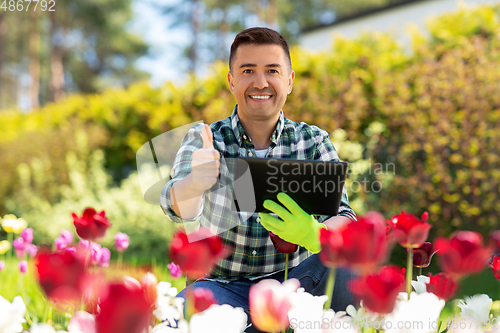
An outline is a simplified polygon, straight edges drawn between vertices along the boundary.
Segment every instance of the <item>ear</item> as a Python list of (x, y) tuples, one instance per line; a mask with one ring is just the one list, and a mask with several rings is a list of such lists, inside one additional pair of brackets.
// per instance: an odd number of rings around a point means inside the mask
[(234, 94), (234, 83), (233, 81), (234, 79), (231, 73), (231, 71), (228, 71), (227, 75), (227, 79), (229, 84), (229, 87), (232, 94)]
[(295, 77), (295, 73), (292, 69), (288, 79), (288, 93), (289, 95), (292, 91), (293, 87), (293, 82)]

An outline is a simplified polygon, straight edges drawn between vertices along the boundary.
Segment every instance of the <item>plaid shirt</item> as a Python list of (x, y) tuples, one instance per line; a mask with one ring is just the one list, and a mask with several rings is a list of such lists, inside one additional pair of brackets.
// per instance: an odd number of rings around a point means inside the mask
[[(213, 132), (213, 145), (222, 155), (218, 181), (210, 191), (206, 191), (203, 197), (203, 208), (197, 216), (191, 219), (182, 219), (175, 214), (171, 207), (170, 190), (173, 184), (188, 175), (191, 171), (190, 161), (193, 151), (202, 147), (201, 124), (194, 125), (186, 135), (178, 152), (171, 171), (171, 180), (164, 185), (161, 195), (161, 206), (167, 216), (174, 222), (191, 222), (199, 219), (200, 224), (221, 237), (226, 245), (233, 248), (231, 255), (219, 262), (207, 278), (223, 282), (231, 281), (243, 277), (251, 279), (261, 278), (285, 269), (285, 255), (276, 251), (267, 231), (260, 223), (258, 213), (236, 212), (232, 198), (232, 181), (228, 159), (239, 157), (256, 157), (254, 146), (240, 124), (236, 105), (231, 116), (210, 125)], [(286, 158), (304, 160), (340, 161), (338, 155), (326, 131), (303, 123), (297, 123), (285, 118), (282, 111), (277, 126), (271, 137), (271, 143), (266, 153), (266, 158)], [(349, 204), (346, 189), (344, 187), (338, 215), (342, 215), (355, 220), (355, 214)], [(300, 246), (298, 251), (289, 255), (289, 267), (295, 267), (312, 253)], [(316, 216), (317, 220), (321, 222), (329, 218), (328, 216)]]

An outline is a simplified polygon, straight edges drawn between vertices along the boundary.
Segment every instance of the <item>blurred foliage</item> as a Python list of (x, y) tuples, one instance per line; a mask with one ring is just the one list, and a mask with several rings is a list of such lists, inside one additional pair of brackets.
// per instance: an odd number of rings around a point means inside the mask
[[(37, 245), (45, 244), (50, 246), (63, 229), (72, 230), (76, 237), (71, 212), (81, 216), (85, 207), (93, 207), (98, 211), (105, 210), (106, 217), (113, 223), (100, 243), (109, 248), (114, 256), (117, 255), (114, 245), (114, 235), (118, 232), (124, 232), (130, 236), (130, 244), (125, 253), (125, 260), (151, 263), (151, 258), (164, 262), (167, 258), (167, 247), (175, 226), (164, 215), (160, 207), (148, 204), (143, 200), (137, 173), (133, 173), (117, 187), (111, 185), (111, 179), (104, 169), (104, 154), (102, 150), (89, 151), (86, 132), (77, 131), (75, 140), (77, 144), (75, 151), (68, 151), (65, 156), (68, 181), (68, 185), (54, 183), (53, 169), (49, 159), (33, 158), (29, 164), (21, 163), (16, 167), (20, 182), (19, 187), (12, 196), (6, 199), (5, 206), (9, 212), (13, 212), (17, 216), (22, 216), (34, 230), (34, 241)], [(46, 192), (59, 191), (60, 198), (56, 203), (46, 199)]]
[[(48, 318), (51, 318), (52, 326), (58, 330), (67, 330), (68, 325), (75, 308), (73, 305), (62, 305), (54, 306), (54, 302), (48, 299), (43, 290), (37, 281), (36, 264), (35, 260), (28, 259), (28, 270), (24, 274), (19, 272), (18, 263), (21, 259), (13, 258), (10, 260), (5, 260), (5, 267), (0, 275), (1, 296), (10, 302), (17, 296), (21, 296), (26, 307), (26, 322), (23, 327), (27, 329), (35, 322), (48, 322)], [(147, 265), (134, 266), (125, 264), (121, 266), (112, 261), (109, 267), (92, 267), (93, 274), (103, 274), (108, 282), (114, 282), (122, 280), (126, 276), (132, 277), (139, 281), (142, 279), (147, 272), (151, 272), (157, 277), (158, 281), (167, 281), (180, 292), (186, 285), (186, 279), (183, 277), (173, 279), (166, 265), (151, 263)], [(49, 317), (49, 306), (51, 314)], [(26, 329), (22, 332), (29, 332)]]
[[(30, 98), (39, 101), (34, 106), (32, 101), (27, 107), (37, 108), (38, 104), (43, 105), (51, 101), (58, 101), (67, 93), (75, 92), (88, 93), (99, 92), (108, 87), (126, 87), (139, 79), (147, 79), (149, 75), (136, 69), (134, 65), (135, 61), (149, 52), (149, 46), (129, 27), (133, 17), (132, 0), (62, 0), (52, 1), (47, 7), (48, 1), (34, 3), (19, 0), (15, 2), (18, 10), (0, 10), (0, 107), (7, 108), (18, 106), (26, 108), (27, 92)], [(29, 85), (30, 91), (25, 90)]]
[[(404, 209), (417, 215), (428, 209), (433, 227), (431, 237), (448, 234), (457, 229), (473, 229), (485, 234), (497, 227), (500, 210), (500, 131), (500, 38), (499, 7), (482, 6), (475, 9), (465, 8), (429, 22), (431, 38), (427, 39), (414, 32), (414, 52), (408, 55), (388, 34), (365, 34), (354, 40), (337, 39), (329, 53), (310, 54), (296, 47), (292, 49), (292, 61), (296, 76), (293, 92), (284, 108), (285, 115), (291, 119), (317, 125), (331, 133), (341, 157), (352, 163), (349, 183), (366, 181), (368, 190), (348, 190), (357, 211), (378, 210), (388, 218)], [(135, 153), (140, 146), (165, 131), (201, 119), (208, 123), (227, 117), (235, 102), (227, 86), (227, 63), (214, 63), (211, 75), (204, 78), (191, 77), (186, 84), (179, 86), (169, 83), (155, 90), (145, 83), (135, 84), (125, 90), (107, 90), (99, 95), (74, 95), (59, 103), (48, 105), (36, 113), (2, 112), (0, 116), (0, 167), (3, 172), (0, 182), (0, 214), (14, 213), (47, 229), (45, 239), (55, 237), (58, 229), (51, 224), (69, 227), (71, 211), (81, 212), (88, 204), (109, 212), (111, 221), (117, 223), (115, 231), (142, 233), (137, 239), (137, 249), (153, 252), (165, 245), (172, 226), (159, 209), (142, 202), (135, 172)], [(86, 132), (85, 150), (81, 146), (80, 132)], [(99, 170), (99, 180), (88, 170)], [(104, 176), (103, 164), (113, 180)], [(156, 249), (144, 247), (147, 242)]]
[(178, 28), (182, 27), (183, 31), (188, 31), (191, 38), (187, 41), (183, 41), (184, 55), (189, 63), (188, 70), (197, 74), (201, 66), (217, 61), (227, 61), (229, 56), (229, 49), (232, 42), (232, 37), (247, 27), (254, 26), (265, 26), (278, 30), (292, 46), (298, 42), (301, 33), (306, 30), (331, 24), (339, 20), (359, 15), (407, 1), (405, 0), (304, 0), (300, 1), (282, 0), (257, 0), (251, 1), (229, 0), (178, 0), (166, 4), (160, 1), (155, 4), (164, 15), (170, 28)]

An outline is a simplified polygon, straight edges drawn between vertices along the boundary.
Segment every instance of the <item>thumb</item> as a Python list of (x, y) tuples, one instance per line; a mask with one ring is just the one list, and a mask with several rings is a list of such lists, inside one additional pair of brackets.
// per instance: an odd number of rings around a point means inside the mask
[(201, 128), (202, 139), (203, 141), (203, 146), (202, 148), (214, 149), (213, 142), (213, 134), (211, 129), (208, 125), (204, 124), (203, 124)]

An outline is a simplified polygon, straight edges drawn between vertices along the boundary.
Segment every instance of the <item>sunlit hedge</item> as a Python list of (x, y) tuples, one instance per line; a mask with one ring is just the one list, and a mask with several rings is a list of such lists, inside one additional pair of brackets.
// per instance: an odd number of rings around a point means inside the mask
[[(434, 232), (445, 234), (457, 228), (478, 230), (485, 233), (498, 223), (500, 200), (500, 38), (499, 7), (467, 8), (429, 22), (431, 38), (427, 40), (414, 31), (413, 42), (414, 51), (410, 54), (386, 34), (365, 34), (354, 40), (337, 39), (333, 51), (321, 54), (309, 54), (298, 48), (292, 48), (292, 61), (296, 76), (293, 92), (284, 108), (285, 115), (291, 119), (315, 124), (331, 132), (341, 157), (353, 163), (349, 182), (368, 180), (368, 190), (351, 190), (351, 197), (358, 212), (374, 209), (384, 212), (388, 218), (402, 207), (417, 215), (428, 209)], [(18, 163), (37, 164), (49, 180), (35, 192), (46, 201), (53, 204), (65, 199), (60, 185), (72, 182), (66, 158), (71, 150), (83, 161), (87, 157), (77, 149), (77, 134), (80, 129), (87, 133), (89, 150), (102, 149), (105, 154), (106, 167), (116, 182), (127, 177), (135, 167), (135, 152), (146, 141), (170, 129), (200, 119), (208, 123), (229, 116), (235, 103), (226, 82), (227, 64), (215, 64), (211, 76), (203, 79), (191, 78), (185, 85), (168, 83), (156, 90), (140, 82), (125, 90), (109, 90), (99, 95), (70, 97), (61, 103), (48, 105), (39, 111), (27, 114), (9, 111), (0, 113), (0, 166), (2, 173), (0, 180), (0, 214), (6, 214), (5, 199), (20, 191), (21, 180), (18, 176)], [(37, 183), (34, 172), (24, 185), (36, 188)], [(21, 207), (10, 200), (14, 209)], [(12, 213), (24, 214), (25, 210)]]

